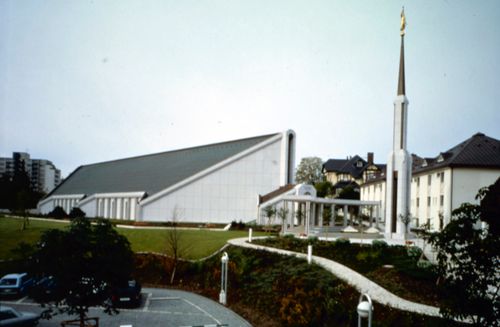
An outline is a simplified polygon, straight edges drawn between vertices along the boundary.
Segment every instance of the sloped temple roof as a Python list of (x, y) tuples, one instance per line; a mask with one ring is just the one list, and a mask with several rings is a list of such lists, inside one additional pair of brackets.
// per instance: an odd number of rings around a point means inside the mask
[(208, 145), (160, 153), (105, 162), (81, 166), (71, 173), (68, 178), (47, 196), (58, 195), (85, 194), (125, 192), (145, 192), (149, 195), (156, 193), (223, 161), (279, 134), (270, 134), (256, 137)]

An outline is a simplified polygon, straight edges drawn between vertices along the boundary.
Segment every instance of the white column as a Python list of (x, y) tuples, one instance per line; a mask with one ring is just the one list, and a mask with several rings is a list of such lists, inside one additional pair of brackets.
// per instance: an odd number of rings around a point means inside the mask
[(117, 207), (116, 216), (117, 219), (122, 219), (122, 199), (120, 198), (118, 198), (116, 204)]
[(124, 214), (123, 216), (125, 220), (129, 220), (130, 218), (130, 199), (124, 199)]
[(318, 223), (320, 228), (322, 229), (323, 227), (323, 216), (324, 208), (324, 204), (320, 204), (319, 212)]
[(317, 212), (316, 207), (317, 209), (317, 204), (315, 203), (311, 203), (312, 205), (312, 214), (311, 225), (312, 227), (316, 226), (317, 220)]
[(104, 200), (104, 210), (103, 217), (105, 218), (109, 218), (109, 200), (110, 199), (106, 198)]
[(347, 215), (348, 215), (347, 205), (344, 205), (343, 212), (343, 227), (346, 227), (347, 225), (347, 217), (348, 219)]
[(131, 220), (135, 220), (136, 210), (136, 200), (135, 198), (131, 198), (130, 201), (130, 218)]
[(308, 235), (309, 235), (310, 227), (310, 219), (311, 213), (310, 215), (311, 206), (309, 201), (307, 201), (305, 205), (305, 234)]
[(333, 227), (335, 226), (336, 210), (336, 208), (334, 204), (333, 206), (332, 204), (331, 209), (330, 226)]
[(115, 217), (116, 219), (116, 203), (115, 199), (111, 199), (110, 202), (110, 218), (114, 219)]

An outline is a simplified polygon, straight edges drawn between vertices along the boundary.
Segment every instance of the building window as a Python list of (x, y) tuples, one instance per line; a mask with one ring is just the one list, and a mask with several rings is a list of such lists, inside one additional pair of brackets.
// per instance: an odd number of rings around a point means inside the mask
[(419, 197), (417, 197), (416, 200), (416, 206), (418, 209), (419, 205)]
[(421, 186), (420, 185), (420, 179), (418, 176), (416, 179), (417, 187)]
[(427, 206), (430, 207), (431, 203), (431, 198), (429, 195), (427, 198)]
[(428, 176), (428, 186), (432, 185), (431, 184), (432, 175), (430, 173)]
[(444, 172), (441, 172), (440, 181), (442, 183), (444, 183)]
[(444, 204), (444, 195), (440, 195), (440, 206), (442, 207)]

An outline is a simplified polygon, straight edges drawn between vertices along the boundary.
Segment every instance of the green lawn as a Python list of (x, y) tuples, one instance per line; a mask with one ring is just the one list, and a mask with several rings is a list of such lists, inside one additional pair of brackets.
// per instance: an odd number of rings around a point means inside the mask
[[(0, 260), (7, 259), (12, 256), (10, 252), (15, 246), (22, 241), (32, 244), (36, 243), (44, 230), (55, 228), (63, 228), (69, 224), (65, 221), (57, 222), (51, 222), (34, 219), (30, 219), (30, 224), (26, 230), (22, 231), (22, 220), (8, 217), (0, 217)], [(230, 238), (244, 237), (248, 235), (246, 231), (212, 231), (204, 229), (180, 230), (182, 248), (183, 247), (187, 248), (185, 259), (196, 259), (205, 257), (213, 253), (222, 247)], [(119, 232), (127, 237), (131, 244), (132, 248), (135, 252), (144, 251), (165, 253), (167, 245), (167, 235), (168, 231), (164, 229), (138, 229), (118, 228)], [(260, 233), (254, 233), (254, 236), (265, 235)]]
[[(248, 236), (248, 233), (244, 231), (213, 231), (205, 229), (193, 229), (187, 230), (177, 229), (180, 236), (181, 247), (186, 248), (185, 259), (199, 259), (210, 255), (226, 244), (229, 239)], [(130, 229), (120, 228), (119, 232), (127, 237), (131, 244), (133, 251), (137, 252), (144, 251), (165, 253), (167, 246), (167, 233), (170, 231), (163, 229)]]
[(49, 229), (58, 228), (63, 228), (68, 226), (68, 222), (64, 221), (58, 222), (45, 221), (30, 219), (28, 228), (22, 231), (23, 220), (9, 217), (0, 217), (0, 260), (8, 259), (12, 257), (11, 250), (16, 247), (19, 243), (23, 241), (30, 244), (35, 244), (39, 239), (42, 232)]

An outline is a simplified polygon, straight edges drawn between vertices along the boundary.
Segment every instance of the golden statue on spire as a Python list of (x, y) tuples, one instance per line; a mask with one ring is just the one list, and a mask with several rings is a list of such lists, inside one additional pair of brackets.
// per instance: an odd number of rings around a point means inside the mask
[(400, 30), (401, 36), (405, 36), (406, 20), (404, 12), (404, 5), (401, 13), (401, 23)]

